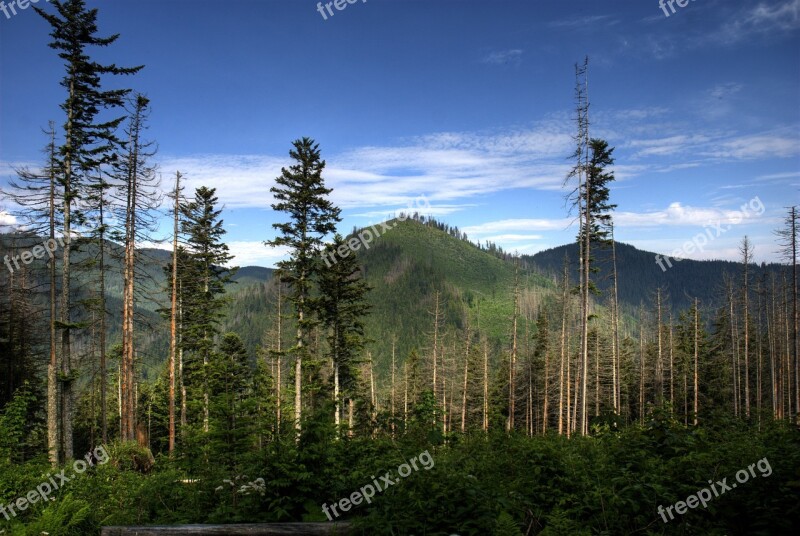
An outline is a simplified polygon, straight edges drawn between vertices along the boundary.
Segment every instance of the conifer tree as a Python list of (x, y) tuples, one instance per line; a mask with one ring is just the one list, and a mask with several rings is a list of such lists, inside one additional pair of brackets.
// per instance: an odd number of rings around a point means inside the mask
[[(61, 106), (66, 116), (63, 135), (64, 141), (59, 150), (60, 172), (58, 181), (63, 194), (62, 214), (64, 236), (71, 237), (73, 221), (73, 208), (86, 182), (86, 174), (104, 163), (118, 141), (114, 136), (114, 132), (122, 120), (122, 116), (101, 122), (96, 119), (101, 109), (111, 109), (122, 106), (124, 97), (131, 91), (126, 89), (105, 90), (101, 89), (101, 76), (106, 75), (127, 75), (135, 73), (143, 67), (123, 68), (113, 65), (104, 65), (91, 60), (86, 51), (87, 47), (105, 47), (115, 42), (119, 36), (97, 37), (97, 9), (87, 9), (84, 0), (52, 1), (58, 14), (51, 14), (38, 7), (33, 8), (52, 26), (50, 48), (59, 51), (59, 56), (65, 63), (65, 74), (60, 85), (67, 91), (67, 97)], [(73, 403), (75, 379), (73, 370), (72, 331), (79, 326), (73, 323), (71, 311), (71, 244), (66, 240), (62, 257), (62, 285), (61, 318), (58, 326), (61, 331), (61, 403), (60, 407), (61, 441), (59, 460), (73, 458)]]
[[(370, 308), (365, 299), (370, 288), (361, 276), (361, 268), (354, 253), (341, 258), (335, 263), (321, 271), (319, 280), (320, 300), (319, 304), (320, 318), (328, 331), (329, 356), (333, 365), (335, 392), (335, 422), (338, 426), (341, 410), (339, 392), (340, 386), (351, 391), (354, 384), (354, 361), (364, 348), (365, 337), (363, 320)], [(327, 245), (323, 256), (331, 255), (347, 242), (337, 233), (332, 243)]]
[(272, 205), (273, 210), (287, 213), (290, 219), (284, 223), (276, 223), (272, 226), (279, 231), (278, 237), (264, 243), (272, 247), (289, 247), (290, 257), (278, 263), (278, 276), (290, 286), (291, 292), (288, 298), (295, 308), (297, 328), (294, 347), (290, 351), (295, 357), (295, 427), (298, 437), (301, 430), (302, 402), (303, 359), (309, 355), (309, 335), (316, 322), (312, 314), (315, 308), (314, 299), (312, 295), (313, 279), (319, 272), (321, 263), (319, 257), (325, 236), (335, 231), (335, 224), (340, 221), (339, 210), (327, 199), (332, 190), (325, 187), (322, 175), (326, 162), (321, 159), (319, 147), (312, 139), (305, 137), (293, 141), (293, 149), (288, 153), (296, 163), (287, 168), (282, 168), (281, 175), (276, 178), (277, 185), (270, 189), (277, 202)]
[(246, 453), (251, 436), (255, 406), (252, 398), (249, 379), (253, 374), (248, 364), (248, 353), (240, 337), (234, 333), (228, 333), (223, 336), (218, 352), (211, 353), (208, 365), (208, 379), (210, 434), (212, 442), (212, 451), (223, 453), (220, 457), (229, 470), (238, 471), (242, 457)]
[(196, 189), (194, 200), (181, 206), (182, 220), (182, 232), (186, 239), (188, 258), (182, 267), (181, 286), (182, 328), (181, 339), (183, 348), (191, 354), (185, 361), (187, 380), (192, 389), (193, 405), (199, 404), (197, 398), (202, 397), (202, 414), (203, 430), (208, 432), (209, 404), (206, 370), (213, 351), (215, 337), (219, 331), (219, 325), (223, 312), (225, 286), (231, 279), (237, 268), (227, 266), (232, 257), (229, 253), (228, 246), (221, 241), (225, 231), (220, 217), (221, 209), (216, 209), (218, 199), (213, 188), (201, 187)]
[[(579, 177), (578, 185), (572, 194), (573, 206), (578, 208), (580, 227), (577, 239), (580, 247), (581, 338), (580, 401), (580, 422), (582, 435), (588, 434), (587, 389), (588, 367), (589, 298), (592, 293), (597, 293), (596, 285), (592, 281), (592, 273), (598, 272), (591, 253), (593, 245), (608, 245), (612, 221), (611, 212), (617, 206), (610, 203), (610, 194), (609, 183), (614, 181), (614, 174), (606, 169), (614, 163), (613, 150), (606, 141), (588, 137), (588, 98), (585, 94), (585, 88), (579, 83), (576, 91), (578, 98), (578, 121), (579, 131), (576, 139), (578, 146), (575, 154), (577, 162), (570, 175)], [(586, 65), (578, 69), (578, 77), (585, 75)]]

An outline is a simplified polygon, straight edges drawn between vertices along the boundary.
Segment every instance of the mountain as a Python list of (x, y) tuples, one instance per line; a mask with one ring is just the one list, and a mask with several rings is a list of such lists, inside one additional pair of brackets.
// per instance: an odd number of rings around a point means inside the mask
[[(390, 220), (385, 226), (370, 228), (377, 237), (367, 244), (359, 240), (356, 255), (363, 266), (365, 278), (372, 288), (368, 298), (373, 310), (365, 322), (369, 341), (367, 348), (379, 371), (388, 372), (393, 344), (399, 367), (415, 347), (424, 356), (433, 345), (435, 297), (439, 293), (440, 305), (439, 347), (446, 357), (464, 350), (463, 334), (468, 313), (473, 336), (485, 336), (495, 355), (500, 355), (510, 346), (515, 280), (519, 282), (520, 302), (529, 306), (554, 300), (565, 256), (569, 258), (572, 284), (577, 284), (577, 244), (568, 244), (515, 260), (494, 248), (485, 249), (468, 241), (460, 232), (432, 220)], [(687, 308), (694, 297), (710, 307), (719, 299), (724, 274), (739, 278), (739, 264), (725, 261), (674, 261), (662, 271), (653, 254), (618, 242), (616, 248), (620, 303), (631, 316), (642, 302), (650, 308), (656, 288), (661, 286), (675, 312)], [(240, 268), (228, 288), (227, 314), (221, 329), (239, 333), (254, 358), (258, 346), (271, 344), (268, 334), (274, 327), (276, 292), (272, 269), (250, 266)], [(157, 310), (167, 307), (165, 268), (171, 259), (169, 250), (140, 249), (139, 272), (143, 275), (137, 304), (142, 370), (147, 378), (157, 374), (168, 353), (167, 324)], [(109, 320), (109, 349), (119, 340), (121, 281), (120, 246), (109, 242), (107, 289)], [(593, 277), (602, 293), (597, 299), (602, 302), (611, 287), (610, 251), (594, 250), (600, 271)], [(76, 300), (91, 297), (96, 280), (91, 271), (77, 272)], [(284, 349), (291, 344), (293, 330), (289, 304), (284, 305)], [(96, 257), (97, 245), (82, 243), (77, 257), (87, 262)], [(17, 246), (28, 246), (41, 239), (16, 237)], [(753, 267), (754, 279), (770, 267)], [(43, 260), (38, 263), (38, 277), (45, 277)], [(520, 319), (520, 337), (530, 326)], [(0, 242), (8, 245), (11, 239), (5, 235)], [(356, 230), (349, 237), (358, 239), (360, 230)]]
[[(619, 300), (629, 311), (642, 303), (648, 304), (652, 301), (657, 288), (661, 287), (674, 312), (687, 309), (696, 296), (704, 306), (714, 307), (720, 304), (719, 300), (725, 295), (723, 291), (723, 279), (725, 275), (734, 278), (740, 278), (741, 264), (729, 261), (715, 260), (704, 261), (664, 259), (662, 255), (637, 249), (630, 245), (617, 242), (616, 248)], [(543, 251), (531, 256), (522, 256), (542, 273), (554, 275), (563, 273), (565, 255), (569, 260), (571, 281), (577, 285), (579, 251), (576, 242)], [(600, 271), (591, 277), (605, 297), (613, 287), (611, 253), (610, 246), (606, 249), (595, 248), (592, 252)], [(768, 271), (775, 271), (780, 266), (772, 265), (752, 265), (750, 272), (754, 281)], [(656, 258), (662, 259), (660, 266)]]
[(274, 269), (256, 266), (247, 266), (245, 267), (240, 267), (234, 275), (232, 279), (238, 284), (244, 286), (262, 283), (269, 281), (273, 276)]
[[(379, 237), (366, 244), (359, 242), (357, 254), (363, 266), (365, 278), (372, 288), (368, 298), (373, 309), (365, 322), (366, 332), (371, 339), (366, 348), (373, 357), (378, 370), (389, 371), (393, 341), (398, 367), (413, 348), (423, 352), (432, 347), (436, 291), (440, 298), (440, 351), (452, 355), (454, 345), (463, 349), (464, 342), (446, 335), (463, 331), (468, 310), (473, 333), (485, 334), (493, 348), (504, 346), (510, 339), (515, 270), (515, 265), (433, 226), (409, 219), (405, 221), (392, 220)], [(261, 281), (233, 289), (225, 329), (238, 332), (251, 350), (264, 342), (264, 336), (273, 326), (275, 310), (275, 287), (268, 282), (271, 274), (263, 273)], [(543, 299), (552, 294), (553, 281), (521, 265), (518, 272), (521, 299)], [(287, 321), (284, 331), (284, 345), (289, 342), (291, 329)], [(348, 238), (359, 236), (357, 231)]]

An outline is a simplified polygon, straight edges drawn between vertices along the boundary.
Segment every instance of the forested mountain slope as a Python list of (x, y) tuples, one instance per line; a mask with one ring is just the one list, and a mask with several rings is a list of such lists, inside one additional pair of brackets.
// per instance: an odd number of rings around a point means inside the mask
[[(463, 330), (469, 310), (472, 332), (486, 336), (494, 348), (510, 342), (515, 274), (515, 265), (441, 230), (410, 219), (405, 221), (394, 220), (388, 224), (393, 227), (356, 253), (363, 266), (365, 278), (372, 288), (368, 298), (372, 308), (365, 327), (370, 341), (366, 346), (379, 369), (387, 370), (390, 365), (392, 345), (394, 339), (398, 367), (412, 349), (424, 350), (432, 346), (437, 291), (439, 295), (439, 337)], [(250, 286), (250, 279), (245, 278), (232, 292), (226, 329), (238, 332), (251, 350), (259, 344), (270, 344), (275, 322), (276, 291), (274, 284), (264, 283)], [(554, 287), (551, 281), (519, 266), (518, 275), (521, 296), (531, 299), (544, 299), (551, 294)], [(285, 319), (284, 341), (290, 342), (291, 331)], [(452, 347), (454, 340), (439, 340), (439, 346)]]
[[(621, 304), (634, 307), (651, 302), (656, 289), (660, 287), (674, 311), (688, 309), (694, 297), (707, 306), (718, 305), (720, 298), (724, 297), (723, 286), (724, 277), (738, 278), (741, 271), (741, 263), (718, 260), (697, 261), (669, 259), (670, 267), (666, 259), (662, 259), (663, 270), (656, 261), (657, 253), (640, 250), (628, 244), (616, 242), (616, 260), (619, 283), (619, 299)], [(570, 263), (570, 277), (573, 282), (578, 282), (578, 247), (575, 242), (542, 251), (531, 256), (521, 257), (541, 272), (560, 276), (563, 272), (563, 265), (566, 254)], [(613, 288), (611, 253), (610, 245), (608, 249), (595, 248), (592, 253), (600, 270), (593, 281), (604, 295)], [(751, 266), (750, 273), (755, 281), (768, 271), (777, 271), (781, 267), (774, 265)]]
[[(413, 349), (427, 353), (433, 344), (437, 292), (439, 297), (439, 347), (448, 352), (461, 343), (454, 338), (465, 330), (468, 312), (471, 332), (479, 339), (485, 335), (495, 354), (509, 348), (516, 270), (521, 301), (541, 303), (553, 300), (566, 255), (569, 260), (571, 284), (578, 284), (577, 244), (568, 244), (514, 260), (500, 252), (482, 248), (437, 227), (411, 218), (402, 221), (393, 219), (378, 237), (355, 251), (371, 289), (368, 299), (372, 309), (365, 326), (369, 340), (366, 349), (380, 372), (389, 371), (393, 342), (398, 367)], [(722, 298), (723, 277), (738, 277), (740, 265), (730, 261), (674, 261), (665, 271), (655, 262), (655, 254), (618, 242), (616, 248), (620, 303), (624, 311), (632, 313), (643, 303), (648, 307), (657, 288), (661, 287), (674, 312), (687, 309), (694, 298), (711, 308)], [(271, 348), (275, 343), (277, 290), (271, 268), (249, 266), (240, 268), (228, 286), (227, 314), (223, 320), (223, 330), (240, 334), (253, 359), (260, 347)], [(171, 260), (169, 251), (151, 248), (140, 250), (139, 281), (140, 289), (137, 306), (144, 378), (152, 378), (167, 357), (168, 326), (157, 311), (167, 305), (165, 268)], [(120, 246), (109, 241), (106, 249), (109, 347), (118, 342), (122, 291)], [(603, 302), (612, 288), (611, 251), (597, 248), (594, 253), (599, 271), (593, 279), (601, 293), (595, 300)], [(283, 348), (292, 344), (292, 323), (289, 303), (283, 303)], [(92, 279), (78, 275), (80, 282), (75, 291), (76, 299), (89, 299), (94, 295)], [(96, 244), (81, 241), (79, 256), (89, 267), (99, 252)], [(21, 249), (42, 241), (36, 237), (15, 237), (14, 245)], [(31, 274), (38, 279), (46, 277), (44, 259), (31, 265)], [(776, 270), (776, 266), (751, 267), (756, 280), (766, 270)], [(10, 235), (2, 237), (7, 249), (12, 243)]]

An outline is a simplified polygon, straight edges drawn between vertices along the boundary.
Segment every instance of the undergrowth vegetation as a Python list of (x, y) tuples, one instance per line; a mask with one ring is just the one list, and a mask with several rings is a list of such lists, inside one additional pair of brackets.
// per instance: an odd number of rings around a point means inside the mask
[[(800, 523), (800, 432), (782, 422), (748, 426), (718, 417), (713, 427), (687, 428), (671, 419), (667, 410), (653, 412), (647, 424), (617, 429), (597, 424), (591, 437), (529, 436), (499, 433), (441, 436), (419, 425), (401, 437), (378, 439), (336, 439), (334, 429), (321, 422), (310, 421), (298, 445), (289, 436), (242, 455), (232, 452), (224, 443), (210, 442), (173, 459), (161, 455), (150, 464), (149, 452), (133, 443), (108, 445), (109, 463), (92, 467), (63, 486), (48, 502), (38, 501), (9, 522), (0, 517), (1, 534), (64, 536), (98, 534), (102, 525), (315, 521), (326, 521), (321, 504), (334, 504), (390, 470), (396, 477), (398, 466), (427, 450), (436, 462), (432, 469), (415, 471), (372, 499), (371, 504), (361, 503), (338, 519), (352, 521), (357, 535), (521, 535), (659, 534), (752, 535), (787, 534)], [(730, 484), (736, 472), (766, 457), (773, 471), (769, 476), (758, 475), (707, 504), (665, 523), (656, 511), (659, 505), (666, 507), (727, 476)], [(23, 463), (12, 463), (9, 456), (0, 461), (0, 504), (9, 505), (55, 474), (43, 456)], [(5, 420), (0, 435), (8, 439), (22, 423)]]

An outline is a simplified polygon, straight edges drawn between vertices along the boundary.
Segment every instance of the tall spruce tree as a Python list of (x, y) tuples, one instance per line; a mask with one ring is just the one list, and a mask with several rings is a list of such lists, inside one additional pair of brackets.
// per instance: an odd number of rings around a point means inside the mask
[[(365, 301), (370, 288), (361, 276), (361, 268), (354, 253), (341, 258), (329, 267), (322, 269), (319, 281), (320, 296), (319, 310), (321, 319), (328, 332), (328, 340), (329, 356), (333, 365), (335, 410), (335, 425), (340, 425), (341, 407), (340, 393), (343, 389), (351, 394), (355, 383), (355, 373), (354, 362), (363, 349), (365, 342), (365, 337), (363, 320), (371, 306)], [(339, 248), (347, 248), (345, 239), (336, 233), (332, 243), (326, 246), (323, 257), (335, 257)]]
[(256, 410), (255, 401), (251, 395), (250, 377), (254, 374), (248, 364), (248, 353), (240, 337), (234, 333), (227, 333), (222, 338), (218, 352), (212, 352), (208, 367), (208, 377), (210, 436), (212, 452), (217, 452), (228, 470), (232, 471), (234, 475), (239, 474), (242, 459), (252, 441), (253, 423)]
[[(50, 48), (59, 51), (59, 57), (64, 60), (66, 73), (60, 85), (67, 91), (67, 97), (61, 107), (66, 116), (63, 135), (64, 141), (59, 151), (60, 168), (59, 185), (63, 192), (62, 216), (64, 236), (71, 237), (73, 220), (73, 208), (86, 182), (86, 175), (106, 162), (118, 140), (114, 137), (114, 132), (124, 117), (120, 116), (103, 121), (96, 119), (101, 110), (121, 107), (129, 89), (104, 90), (100, 87), (103, 75), (127, 75), (135, 73), (143, 67), (123, 68), (113, 65), (104, 65), (92, 60), (85, 50), (89, 47), (105, 47), (115, 42), (119, 36), (97, 37), (97, 9), (87, 9), (84, 0), (54, 1), (50, 3), (55, 7), (57, 14), (50, 14), (39, 8), (34, 8), (52, 27)], [(73, 458), (73, 406), (75, 379), (72, 352), (72, 330), (80, 326), (73, 323), (71, 311), (71, 245), (67, 239), (63, 248), (61, 317), (58, 327), (61, 331), (61, 395), (60, 414), (61, 434), (57, 460)]]
[(301, 430), (303, 359), (309, 355), (309, 334), (316, 322), (312, 314), (315, 308), (314, 299), (312, 295), (313, 279), (320, 269), (320, 254), (325, 236), (335, 231), (335, 224), (340, 221), (340, 210), (332, 204), (328, 197), (332, 190), (325, 187), (322, 175), (326, 162), (321, 159), (319, 147), (312, 139), (305, 137), (294, 141), (290, 156), (296, 163), (288, 168), (282, 168), (281, 175), (276, 178), (277, 186), (270, 188), (277, 202), (272, 205), (273, 210), (288, 213), (290, 220), (284, 223), (276, 223), (272, 226), (279, 231), (279, 236), (264, 243), (272, 247), (289, 247), (289, 258), (278, 263), (278, 274), (282, 281), (288, 283), (291, 289), (288, 299), (295, 308), (297, 328), (294, 347), (289, 352), (295, 356), (295, 427), (298, 438)]
[(588, 143), (588, 160), (581, 167), (582, 179), (577, 190), (579, 196), (576, 202), (580, 212), (580, 229), (577, 239), (581, 247), (582, 342), (580, 403), (581, 433), (585, 435), (588, 431), (587, 390), (588, 364), (588, 341), (589, 297), (591, 293), (597, 293), (596, 285), (592, 281), (592, 274), (598, 271), (591, 253), (592, 246), (598, 245), (605, 246), (610, 244), (610, 230), (612, 222), (611, 212), (617, 207), (610, 202), (610, 192), (609, 183), (615, 180), (613, 171), (608, 171), (608, 167), (614, 164), (613, 151), (605, 140), (592, 138)]
[(182, 316), (181, 339), (183, 347), (189, 354), (184, 363), (186, 370), (186, 381), (190, 389), (189, 395), (195, 409), (201, 401), (203, 430), (208, 432), (209, 398), (206, 370), (214, 348), (214, 338), (219, 332), (219, 325), (223, 312), (225, 287), (238, 268), (226, 266), (233, 257), (229, 254), (228, 246), (220, 241), (224, 235), (223, 220), (219, 219), (221, 211), (215, 208), (218, 202), (214, 188), (201, 187), (195, 190), (194, 200), (181, 206), (182, 219), (181, 224), (182, 232), (185, 237), (188, 258), (183, 264), (179, 258)]

